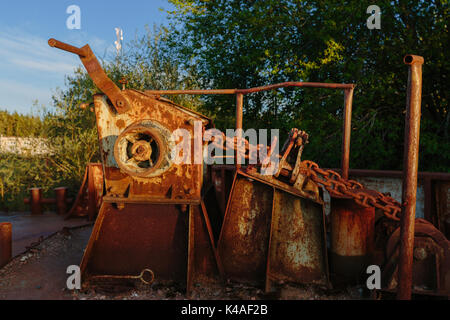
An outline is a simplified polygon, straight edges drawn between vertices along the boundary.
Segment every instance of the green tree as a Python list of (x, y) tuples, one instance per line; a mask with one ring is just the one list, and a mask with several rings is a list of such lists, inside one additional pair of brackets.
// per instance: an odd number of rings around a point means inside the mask
[[(448, 79), (450, 66), (444, 56), (450, 45), (448, 29), (449, 0), (425, 1), (400, 0), (394, 1), (376, 1), (381, 10), (381, 30), (369, 30), (365, 24), (369, 16), (365, 11), (374, 1), (296, 0), (169, 0), (177, 8), (170, 13), (176, 32), (172, 32), (172, 44), (179, 54), (178, 59), (189, 66), (195, 66), (202, 77), (203, 87), (218, 88), (250, 87), (286, 81), (356, 83), (352, 129), (351, 168), (402, 169), (404, 120), (406, 94), (407, 68), (402, 62), (404, 55), (410, 53), (424, 56), (422, 117), (420, 155), (420, 169), (431, 171), (450, 171), (450, 154), (448, 101), (450, 92)], [(286, 131), (291, 127), (298, 127), (310, 133), (311, 141), (305, 151), (305, 157), (319, 161), (322, 166), (339, 167), (343, 101), (343, 93), (312, 89), (301, 90), (295, 89), (248, 96), (244, 108), (244, 125), (248, 127), (276, 127)], [(233, 126), (234, 112), (234, 100), (230, 97), (212, 96), (205, 98), (205, 110), (216, 117), (216, 123), (222, 128)]]
[(37, 137), (41, 135), (43, 130), (43, 124), (41, 119), (39, 116), (31, 115), (26, 115), (18, 114), (17, 112), (11, 113), (5, 110), (4, 111), (0, 110), (0, 135), (10, 137)]

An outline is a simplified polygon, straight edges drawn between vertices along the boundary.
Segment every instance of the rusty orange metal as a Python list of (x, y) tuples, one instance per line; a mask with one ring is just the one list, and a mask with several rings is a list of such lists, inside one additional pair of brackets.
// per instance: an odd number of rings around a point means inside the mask
[(43, 198), (43, 192), (42, 188), (30, 188), (30, 198), (25, 198), (24, 203), (30, 205), (32, 215), (43, 215), (43, 205), (53, 204), (56, 205), (56, 211), (58, 215), (65, 215), (67, 211), (67, 205), (73, 201), (73, 199), (67, 197), (68, 191), (68, 187), (60, 187), (54, 189), (55, 194), (55, 198)]
[(102, 198), (104, 190), (103, 185), (104, 187), (103, 169), (102, 164), (91, 163), (86, 166), (86, 169), (82, 184), (72, 207), (67, 214), (65, 218), (66, 219), (73, 217), (88, 217), (89, 221), (94, 221), (99, 211), (102, 202)]
[(293, 195), (275, 188), (273, 203), (271, 227), (271, 232), (267, 270), (266, 291), (270, 291), (270, 285), (289, 282), (296, 283), (325, 285), (329, 285), (326, 238), (323, 205), (319, 202)]
[(103, 203), (81, 265), (82, 272), (88, 277), (92, 275), (131, 275), (138, 274), (147, 267), (153, 271), (158, 281), (165, 280), (178, 281), (182, 283), (186, 281), (187, 271), (189, 216), (187, 212), (183, 212), (175, 205), (127, 204), (122, 210), (112, 203)]
[[(413, 256), (411, 293), (418, 294), (435, 295), (439, 296), (450, 297), (450, 241), (437, 229), (429, 222), (423, 219), (415, 219), (415, 226)], [(387, 262), (383, 268), (384, 284), (384, 289), (388, 291), (398, 291), (399, 283), (397, 279), (400, 266), (400, 239), (401, 235), (400, 228), (397, 228), (392, 234), (388, 241), (386, 248), (386, 252)]]
[(371, 207), (367, 208), (359, 205), (352, 199), (339, 198), (333, 197), (331, 200), (331, 212), (330, 221), (331, 231), (330, 264), (331, 272), (338, 282), (343, 281), (353, 283), (359, 282), (365, 274), (366, 268), (370, 263), (374, 248), (375, 208)]
[(273, 188), (265, 184), (250, 181), (247, 177), (238, 172), (235, 176), (234, 184), (232, 189), (217, 248), (218, 254), (225, 278), (236, 281), (263, 284), (265, 280), (270, 233), (273, 198)]
[(10, 223), (0, 223), (0, 268), (1, 268), (7, 264), (8, 264), (11, 259), (12, 255), (12, 224)]
[(329, 285), (323, 205), (320, 198), (285, 184), (270, 176), (264, 176), (252, 170), (243, 171), (239, 169), (235, 175), (234, 182), (228, 202), (226, 213), (217, 247), (217, 253), (223, 277), (229, 280), (252, 283), (263, 286), (267, 292), (272, 291), (272, 286), (282, 282), (305, 283), (311, 283)]
[[(398, 299), (408, 299), (411, 289), (415, 199), (417, 188), (417, 168), (420, 115), (421, 73), (422, 57), (407, 55), (404, 62), (409, 65), (407, 125), (405, 131), (405, 165), (403, 206), (390, 196), (374, 191), (364, 189), (360, 183), (348, 180), (352, 105), (354, 84), (290, 82), (248, 89), (140, 91), (126, 89), (126, 80), (122, 81), (122, 91), (109, 79), (88, 45), (77, 48), (50, 38), (49, 45), (77, 54), (96, 85), (103, 93), (94, 96), (94, 100), (104, 177), (104, 188), (100, 212), (82, 262), (83, 273), (94, 277), (136, 277), (148, 269), (158, 279), (184, 281), (189, 294), (195, 282), (211, 278), (218, 271), (227, 279), (265, 284), (266, 292), (277, 282), (312, 283), (329, 285), (323, 197), (318, 186), (324, 186), (332, 195), (332, 238), (331, 249), (335, 267), (348, 264), (341, 259), (348, 258), (357, 261), (351, 269), (354, 275), (365, 265), (373, 247), (375, 206), (393, 220), (399, 220), (398, 214), (403, 209), (400, 238), (400, 258)], [(301, 161), (302, 150), (308, 139), (307, 134), (294, 128), (282, 152), (280, 169), (273, 175), (260, 174), (264, 164), (244, 166), (237, 162), (230, 192), (223, 172), (212, 171), (200, 162), (179, 164), (173, 161), (174, 142), (169, 138), (175, 130), (183, 129), (192, 136), (197, 136), (213, 125), (210, 119), (161, 97), (168, 94), (236, 94), (236, 130), (243, 127), (243, 107), (245, 95), (285, 87), (301, 87), (339, 89), (344, 91), (344, 117), (342, 147), (342, 177), (335, 172), (322, 170), (310, 161)], [(195, 158), (200, 155), (205, 143), (196, 141), (191, 146)], [(425, 181), (428, 197), (432, 191), (431, 181)], [(267, 151), (270, 155), (277, 142), (275, 139)], [(236, 152), (236, 159), (248, 156)], [(217, 251), (213, 250), (218, 237)], [(322, 175), (325, 179), (320, 180), (316, 174)], [(232, 144), (243, 142), (238, 138)], [(352, 199), (340, 199), (345, 195)]]
[(404, 205), (402, 209), (400, 245), (399, 282), (397, 298), (401, 300), (411, 300), (412, 280), (413, 250), (414, 244), (414, 224), (416, 206), (417, 184), (419, 153), (420, 120), (421, 114), (422, 74), (423, 56), (407, 55), (404, 58), (404, 63), (409, 66), (407, 97), (405, 121), (404, 166), (403, 190), (402, 201)]
[(173, 157), (175, 143), (172, 139), (172, 133), (183, 128), (191, 137), (202, 136), (205, 129), (211, 125), (210, 119), (158, 96), (134, 90), (120, 90), (107, 76), (88, 46), (76, 48), (51, 38), (50, 45), (79, 55), (91, 78), (103, 93), (94, 96), (95, 111), (103, 169), (104, 187), (101, 207), (81, 264), (81, 269), (85, 279), (101, 279), (110, 276), (116, 279), (135, 277), (145, 270), (151, 270), (156, 282), (173, 281), (184, 283), (189, 296), (195, 283), (213, 279), (217, 271), (213, 232), (202, 196), (203, 179), (204, 175), (202, 157), (203, 142), (191, 144), (194, 157), (200, 156), (200, 161), (177, 163)]

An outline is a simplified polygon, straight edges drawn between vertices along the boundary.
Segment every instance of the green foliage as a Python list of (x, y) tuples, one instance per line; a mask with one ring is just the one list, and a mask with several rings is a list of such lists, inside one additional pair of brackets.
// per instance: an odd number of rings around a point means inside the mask
[(15, 112), (12, 114), (6, 111), (0, 110), (0, 136), (13, 137), (37, 137), (41, 135), (43, 131), (43, 125), (41, 120), (38, 116), (22, 115)]
[[(365, 11), (373, 1), (286, 0), (219, 0), (215, 1), (197, 0), (170, 0), (177, 9), (170, 13), (176, 31), (172, 33), (171, 42), (179, 54), (178, 59), (187, 65), (196, 67), (202, 78), (203, 87), (220, 88), (245, 88), (287, 81), (356, 83), (352, 128), (351, 167), (373, 169), (402, 169), (405, 101), (408, 68), (402, 63), (404, 55), (410, 53), (424, 56), (422, 116), (420, 155), (420, 171), (450, 171), (449, 152), (450, 148), (449, 131), (450, 118), (448, 104), (450, 91), (448, 79), (450, 66), (444, 54), (450, 49), (448, 28), (449, 14), (449, 2), (444, 0), (430, 1), (380, 1), (376, 3), (381, 9), (381, 30), (369, 30), (365, 24), (369, 15)], [(248, 127), (277, 127), (287, 132), (293, 125), (310, 133), (311, 141), (305, 151), (305, 157), (318, 161), (324, 167), (339, 167), (343, 101), (343, 93), (312, 89), (300, 90), (296, 89), (246, 96), (244, 110), (244, 125)], [(233, 127), (235, 102), (232, 97), (210, 96), (205, 99), (204, 110), (217, 119), (216, 124), (221, 128)]]
[(29, 195), (28, 189), (34, 187), (42, 187), (45, 195), (49, 195), (52, 187), (53, 173), (51, 168), (43, 157), (27, 157), (10, 154), (0, 154), (0, 211), (5, 210), (24, 210), (26, 207), (22, 200)]

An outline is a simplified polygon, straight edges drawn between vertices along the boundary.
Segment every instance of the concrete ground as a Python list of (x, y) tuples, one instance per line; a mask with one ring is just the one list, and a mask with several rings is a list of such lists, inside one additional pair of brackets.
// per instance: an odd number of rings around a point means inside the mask
[(64, 217), (49, 212), (39, 216), (34, 216), (28, 213), (16, 213), (8, 215), (0, 213), (0, 222), (8, 222), (12, 223), (12, 255), (14, 257), (26, 251), (27, 247), (61, 230), (65, 227), (75, 227), (88, 224), (87, 220), (84, 218), (77, 218), (68, 220), (64, 220)]
[[(29, 247), (27, 251), (16, 256), (10, 263), (0, 270), (0, 300), (173, 300), (186, 299), (185, 291), (176, 285), (165, 285), (157, 281), (150, 287), (144, 285), (137, 281), (133, 284), (118, 283), (106, 283), (106, 286), (91, 285), (83, 286), (83, 290), (69, 291), (66, 287), (67, 276), (66, 271), (69, 265), (79, 265), (92, 230), (92, 225), (66, 228)], [(315, 300), (338, 300), (361, 299), (361, 289), (357, 287), (350, 287), (337, 291), (331, 291), (311, 286), (283, 286), (280, 291), (275, 294), (265, 294), (261, 288), (235, 283), (228, 283), (224, 285), (213, 285), (206, 287), (197, 287), (191, 299), (222, 300), (258, 300), (262, 299)], [(67, 224), (49, 216), (47, 230), (42, 227), (39, 232), (33, 232), (34, 228), (28, 229), (30, 221), (37, 221), (35, 225), (47, 221), (45, 218), (41, 220), (27, 217), (11, 218), (16, 224), (16, 230), (32, 230), (26, 234), (16, 235), (17, 243), (27, 243), (44, 234)], [(77, 224), (76, 220), (68, 223)], [(21, 250), (17, 245), (16, 250)], [(80, 219), (79, 223), (85, 222)]]
[[(0, 300), (148, 300), (187, 299), (184, 291), (175, 285), (164, 285), (156, 281), (151, 287), (143, 286), (138, 282), (134, 285), (112, 284), (100, 287), (96, 286), (85, 286), (79, 291), (69, 291), (66, 287), (67, 275), (66, 271), (68, 266), (80, 264), (85, 249), (92, 231), (93, 224), (84, 219), (76, 219), (66, 220), (62, 217), (52, 213), (47, 213), (41, 216), (32, 216), (28, 214), (0, 215), (0, 222), (11, 222), (13, 229), (13, 259), (4, 267), (0, 269)], [(356, 287), (350, 287), (343, 290), (331, 292), (326, 290), (309, 286), (295, 287), (286, 285), (275, 295), (266, 295), (260, 288), (234, 283), (228, 283), (224, 286), (214, 284), (207, 288), (197, 287), (191, 299), (223, 300), (296, 299), (318, 300), (327, 299), (345, 300), (361, 298), (361, 290)]]
[(66, 283), (68, 275), (66, 273), (67, 267), (71, 265), (79, 265), (92, 230), (92, 226), (77, 228), (67, 228), (34, 245), (25, 252), (17, 256), (8, 264), (4, 268), (0, 269), (0, 300), (54, 300), (73, 299), (72, 293), (66, 289)]

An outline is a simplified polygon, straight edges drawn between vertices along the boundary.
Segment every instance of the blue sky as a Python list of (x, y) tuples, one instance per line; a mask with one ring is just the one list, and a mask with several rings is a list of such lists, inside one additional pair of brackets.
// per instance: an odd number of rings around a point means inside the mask
[[(74, 55), (55, 49), (50, 48), (47, 44), (48, 38), (54, 38), (78, 46), (82, 46), (88, 43), (98, 57), (103, 57), (109, 53), (114, 52), (114, 44), (116, 40), (115, 27), (123, 29), (125, 42), (135, 36), (136, 32), (143, 33), (146, 25), (167, 24), (167, 14), (159, 8), (169, 10), (174, 8), (165, 0), (130, 0), (126, 1), (108, 0), (46, 0), (32, 1), (17, 0), (13, 1), (1, 1), (0, 6), (0, 109), (25, 113), (35, 113), (39, 110), (33, 107), (33, 101), (38, 100), (39, 105), (50, 106), (51, 96), (57, 87), (64, 88), (64, 76), (71, 73), (80, 63), (79, 59)], [(78, 5), (81, 10), (81, 30), (69, 30), (66, 26), (66, 22), (70, 15), (65, 12), (70, 5)]]

